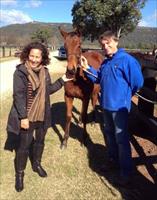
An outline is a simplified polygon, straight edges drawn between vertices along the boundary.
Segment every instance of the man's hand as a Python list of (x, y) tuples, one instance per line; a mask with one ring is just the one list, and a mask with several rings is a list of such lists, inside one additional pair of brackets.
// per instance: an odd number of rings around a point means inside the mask
[(65, 74), (62, 76), (63, 81), (66, 82), (74, 79), (72, 78), (67, 78)]
[(80, 61), (81, 67), (85, 68), (83, 69), (88, 69), (89, 67), (87, 59), (83, 56), (81, 56)]
[(28, 118), (24, 119), (21, 119), (21, 128), (26, 129), (30, 128), (29, 127), (29, 122)]

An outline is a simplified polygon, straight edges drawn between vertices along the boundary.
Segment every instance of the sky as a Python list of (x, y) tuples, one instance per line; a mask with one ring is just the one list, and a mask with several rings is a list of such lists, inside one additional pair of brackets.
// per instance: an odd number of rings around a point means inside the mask
[[(0, 27), (5, 26), (10, 24), (21, 23), (21, 24), (34, 21), (44, 22), (57, 23), (65, 22), (66, 23), (72, 23), (71, 9), (76, 1), (76, 0), (0, 0)], [(153, 27), (157, 27), (157, 0), (147, 0), (145, 6), (142, 10), (141, 8), (142, 18), (138, 25), (140, 26)]]

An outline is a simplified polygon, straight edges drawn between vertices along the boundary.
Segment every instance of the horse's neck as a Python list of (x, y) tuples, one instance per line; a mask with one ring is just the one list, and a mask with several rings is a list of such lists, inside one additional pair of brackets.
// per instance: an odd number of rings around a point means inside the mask
[(85, 73), (84, 75), (83, 69), (78, 67), (77, 70), (75, 77), (75, 79), (79, 81), (80, 79), (81, 81), (86, 80)]

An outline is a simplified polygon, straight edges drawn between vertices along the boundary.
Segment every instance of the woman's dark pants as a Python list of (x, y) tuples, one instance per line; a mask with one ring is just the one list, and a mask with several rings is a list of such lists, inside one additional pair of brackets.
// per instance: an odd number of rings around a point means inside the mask
[[(15, 189), (19, 192), (23, 190), (23, 183), (24, 171), (26, 167), (28, 156), (30, 159), (33, 171), (37, 172), (41, 177), (46, 177), (47, 175), (46, 171), (42, 168), (41, 163), (42, 154), (44, 149), (44, 143), (45, 137), (47, 130), (44, 130), (42, 124), (32, 123), (30, 123), (30, 128), (27, 130), (21, 129), (20, 134), (20, 143), (18, 148), (15, 153), (15, 158), (14, 162), (15, 166), (16, 178)], [(35, 130), (35, 137), (33, 137), (34, 132)]]

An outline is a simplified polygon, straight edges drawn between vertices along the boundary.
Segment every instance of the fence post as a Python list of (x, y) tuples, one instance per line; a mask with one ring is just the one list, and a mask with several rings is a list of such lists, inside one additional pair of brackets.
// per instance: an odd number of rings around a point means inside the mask
[(9, 53), (9, 57), (11, 57), (11, 48), (10, 46)]
[(2, 57), (5, 57), (5, 48), (6, 47), (2, 46)]

